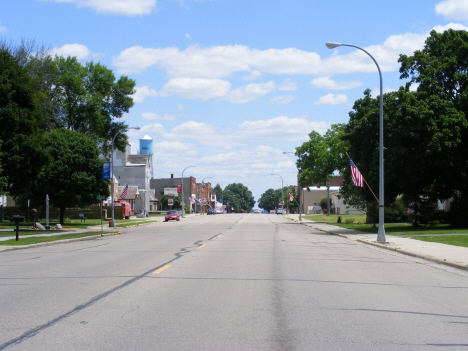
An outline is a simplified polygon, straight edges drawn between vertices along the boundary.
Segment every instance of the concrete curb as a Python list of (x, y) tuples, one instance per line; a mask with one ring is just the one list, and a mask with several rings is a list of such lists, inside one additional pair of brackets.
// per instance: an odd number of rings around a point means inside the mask
[[(453, 268), (464, 270), (468, 270), (468, 266), (458, 263), (450, 261), (444, 260), (442, 261), (433, 257), (415, 253), (402, 249), (389, 247), (384, 244), (382, 244), (375, 242), (370, 242), (362, 239), (358, 239), (353, 241), (355, 241), (376, 247), (377, 247), (391, 251), (396, 252), (409, 256), (422, 259), (436, 263), (452, 267)], [(342, 237), (351, 240), (347, 235), (338, 233), (331, 232), (331, 231), (316, 227), (312, 225), (308, 225), (307, 223), (303, 223), (291, 218), (287, 218), (299, 224), (304, 225), (328, 234)], [(312, 221), (308, 223), (313, 223)]]
[(71, 239), (59, 240), (48, 242), (34, 244), (19, 246), (9, 246), (1, 247), (0, 245), (0, 252), (5, 252), (19, 250), (32, 248), (45, 246), (54, 245), (72, 242), (90, 240), (94, 240), (102, 237), (116, 235), (122, 235), (121, 231), (116, 233), (106, 233), (90, 236), (79, 238)]
[(360, 239), (356, 240), (356, 241), (373, 246), (385, 249), (391, 251), (396, 252), (410, 256), (430, 261), (438, 264), (442, 264), (450, 267), (464, 270), (468, 270), (468, 266), (454, 262), (448, 261), (446, 260), (442, 261), (433, 257), (415, 253), (402, 249), (389, 247), (384, 244), (375, 243)]

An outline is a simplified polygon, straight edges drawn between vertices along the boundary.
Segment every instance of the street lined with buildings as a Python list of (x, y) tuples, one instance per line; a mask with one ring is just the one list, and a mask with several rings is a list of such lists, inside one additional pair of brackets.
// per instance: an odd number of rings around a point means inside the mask
[(466, 327), (468, 320), (468, 276), (467, 272), (365, 244), (290, 221), (282, 216), (257, 214), (233, 214), (213, 216), (191, 216), (179, 222), (159, 223), (141, 227), (122, 229), (123, 235), (102, 237), (96, 240), (52, 245), (0, 253), (2, 286), (0, 297), (2, 311), (0, 349), (17, 350), (61, 350), (66, 349), (97, 350), (135, 349), (144, 350), (247, 350), (298, 349), (368, 350), (383, 349), (390, 350), (439, 349), (442, 345), (454, 350), (467, 348), (468, 342)]

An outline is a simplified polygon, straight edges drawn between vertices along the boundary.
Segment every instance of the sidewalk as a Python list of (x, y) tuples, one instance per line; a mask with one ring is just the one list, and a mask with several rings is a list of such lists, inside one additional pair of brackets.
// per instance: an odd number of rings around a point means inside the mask
[(300, 223), (298, 214), (289, 214), (284, 217), (296, 222), (333, 235), (338, 235), (346, 238), (352, 240), (405, 254), (410, 256), (424, 259), (441, 264), (447, 265), (456, 268), (468, 270), (468, 248), (438, 243), (426, 242), (399, 236), (386, 235), (386, 243), (377, 243), (377, 235), (343, 228), (329, 224), (315, 222), (305, 219), (303, 215)]

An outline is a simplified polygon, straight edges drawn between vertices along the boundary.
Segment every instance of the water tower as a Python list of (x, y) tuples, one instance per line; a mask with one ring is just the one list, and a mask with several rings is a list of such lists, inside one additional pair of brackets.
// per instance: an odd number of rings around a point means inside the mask
[(153, 140), (150, 136), (146, 134), (143, 138), (139, 139), (140, 143), (140, 148), (139, 153), (142, 154), (148, 155), (150, 166), (151, 178), (154, 178), (153, 165), (152, 159), (153, 153)]

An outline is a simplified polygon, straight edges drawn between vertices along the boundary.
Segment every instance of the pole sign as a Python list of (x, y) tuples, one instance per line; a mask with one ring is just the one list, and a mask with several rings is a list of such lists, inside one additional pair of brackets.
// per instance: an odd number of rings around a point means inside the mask
[(102, 179), (111, 179), (110, 175), (111, 171), (110, 162), (103, 162), (102, 165)]
[(177, 184), (177, 193), (182, 193), (182, 184)]
[(178, 190), (178, 188), (164, 188), (164, 195), (171, 196), (177, 196)]

